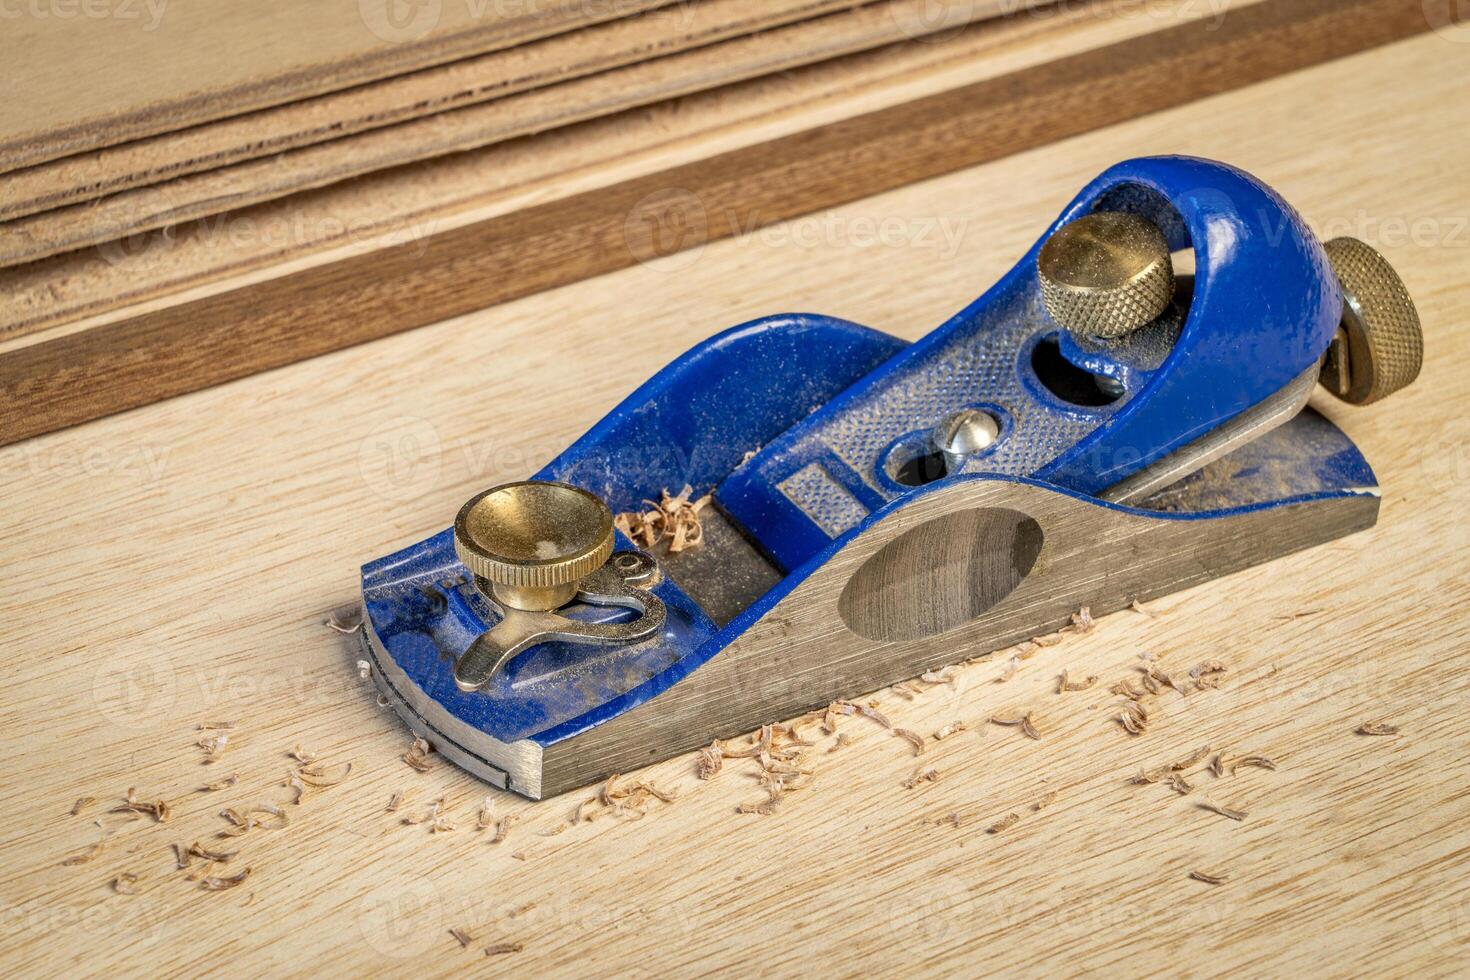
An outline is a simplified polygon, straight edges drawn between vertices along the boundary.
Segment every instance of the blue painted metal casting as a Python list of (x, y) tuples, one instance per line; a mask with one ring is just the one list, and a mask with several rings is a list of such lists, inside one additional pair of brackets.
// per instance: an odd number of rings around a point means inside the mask
[[(1088, 498), (1261, 402), (1318, 362), (1337, 328), (1343, 301), (1321, 246), (1290, 207), (1252, 177), (1216, 162), (1172, 157), (1133, 160), (1113, 167), (1084, 189), (1007, 277), (914, 345), (851, 323), (810, 314), (774, 317), (744, 324), (699, 345), (655, 375), (535, 477), (585, 487), (618, 513), (685, 484), (714, 493), (719, 506), (784, 576), (722, 629), (668, 576), (655, 590), (670, 612), (663, 632), (651, 639), (612, 648), (545, 643), (518, 657), (484, 690), (464, 694), (453, 683), (454, 661), (497, 616), (469, 582), (447, 531), (363, 567), (363, 597), (372, 634), (412, 684), (462, 723), (504, 744), (527, 739), (546, 747), (659, 695), (726, 646), (852, 537), (917, 497), (967, 479), (1027, 479)], [(1094, 210), (1132, 211), (1160, 225), (1174, 250), (1192, 249), (1196, 267), (1191, 296), (1153, 325), (1115, 343), (1080, 341), (1051, 323), (1040, 302), (1035, 254), (1055, 228)], [(1197, 520), (1374, 486), (1373, 473), (1349, 440), (1322, 417), (1310, 412), (1230, 456), (1234, 477), (1226, 485), (1161, 495), (1151, 506), (1166, 520)], [(918, 487), (903, 482), (902, 466), (927, 450), (928, 432), (953, 410), (983, 406), (1001, 421), (1000, 438), (961, 472)], [(1047, 356), (1112, 382), (1112, 399), (1083, 405), (1055, 395), (1036, 367)], [(567, 616), (626, 617), (622, 610), (574, 605)]]

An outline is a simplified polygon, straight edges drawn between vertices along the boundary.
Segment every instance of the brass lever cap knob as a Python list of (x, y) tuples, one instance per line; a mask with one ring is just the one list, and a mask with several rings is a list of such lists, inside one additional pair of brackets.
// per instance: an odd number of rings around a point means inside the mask
[(1041, 248), (1037, 261), (1043, 302), (1053, 321), (1077, 334), (1105, 338), (1122, 337), (1154, 321), (1168, 306), (1174, 297), (1175, 279), (1167, 241), (1156, 224), (1130, 213), (1097, 211), (1059, 228)]
[(1388, 261), (1370, 245), (1346, 236), (1326, 243), (1324, 247), (1344, 295), (1344, 315), (1337, 339), (1333, 342), (1323, 367), (1321, 382), (1334, 394), (1348, 403), (1362, 405), (1380, 400), (1414, 382), (1422, 366), (1423, 344), (1420, 317), (1405, 285)]
[(612, 513), (602, 500), (580, 488), (550, 481), (526, 481), (497, 486), (472, 497), (460, 510), (453, 525), (456, 555), (475, 576), (488, 582), (496, 599), (514, 608), (541, 611), (558, 608), (574, 598), (579, 581), (602, 566), (612, 553), (614, 541)]

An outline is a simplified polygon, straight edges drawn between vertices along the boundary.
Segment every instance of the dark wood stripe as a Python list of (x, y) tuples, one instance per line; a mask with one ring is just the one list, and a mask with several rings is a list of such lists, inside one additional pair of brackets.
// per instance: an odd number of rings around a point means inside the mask
[(1431, 17), (1452, 21), (1455, 0), (1266, 0), (1229, 12), (1219, 23), (1206, 19), (594, 191), (454, 229), (421, 241), (331, 263), (19, 349), (0, 358), (0, 445), (143, 405), (629, 266), (640, 259), (692, 246), (902, 186), (1375, 47), (1429, 30)]

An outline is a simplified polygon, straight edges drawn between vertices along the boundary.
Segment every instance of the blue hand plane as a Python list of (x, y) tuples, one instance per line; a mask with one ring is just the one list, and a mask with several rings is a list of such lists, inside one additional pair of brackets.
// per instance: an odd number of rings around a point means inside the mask
[[(1055, 630), (1083, 605), (1103, 614), (1346, 535), (1376, 523), (1379, 499), (1375, 475), (1350, 438), (1306, 403), (1318, 385), (1353, 405), (1370, 404), (1413, 381), (1423, 360), (1419, 318), (1401, 280), (1379, 253), (1353, 238), (1321, 243), (1280, 196), (1246, 173), (1208, 160), (1166, 156), (1121, 162), (1089, 184), (1000, 282), (916, 343), (820, 315), (779, 315), (739, 325), (700, 344), (657, 373), (531, 479), (477, 493), (443, 532), (362, 567), (363, 649), (377, 685), (408, 726), (455, 763), (495, 785), (535, 799), (564, 791)], [(631, 540), (613, 517), (687, 485), (704, 498), (685, 548)]]

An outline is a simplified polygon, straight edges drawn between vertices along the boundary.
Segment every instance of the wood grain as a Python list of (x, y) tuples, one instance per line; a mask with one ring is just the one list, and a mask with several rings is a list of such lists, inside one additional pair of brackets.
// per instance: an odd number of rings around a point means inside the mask
[(127, 143), (107, 150), (73, 156), (9, 173), (7, 201), (0, 202), (0, 218), (8, 219), (334, 139), (580, 77), (857, 6), (870, 0), (772, 0), (755, 9), (740, 0), (706, 0), (665, 8), (358, 87)]
[(239, 3), (229, 0), (95, 0), (87, 4), (30, 0), (7, 6), (0, 35), (0, 62), (6, 65), (0, 97), (0, 172), (353, 86), (655, 8), (676, 0), (527, 0), (523, 2), (430, 0), (395, 8), (386, 0), (323, 0), (299, 4), (285, 0)]
[[(899, 106), (428, 237), (139, 316), (98, 330), (66, 334), (0, 356), (0, 410), (13, 419), (0, 440), (12, 441), (619, 268), (829, 206), (1205, 96), (1425, 30), (1423, 13), (1389, 0), (1268, 2), (1238, 9), (1217, 24), (1195, 22)], [(695, 233), (664, 236), (670, 220)]]
[(284, 274), (289, 260), (311, 255), (314, 262), (334, 261), (329, 248), (366, 250), (599, 187), (1022, 69), (1210, 15), (1203, 8), (1184, 4), (1160, 19), (1159, 9), (1123, 5), (1114, 16), (1098, 17), (1094, 6), (1062, 5), (1023, 16), (986, 21), (918, 44), (892, 45), (488, 147), (364, 176), (352, 181), (6, 270), (0, 292), (0, 338), (23, 336), (50, 325), (91, 317), (76, 330), (99, 326), (95, 316), (171, 292), (165, 303), (185, 301), (181, 291), (259, 268), (261, 277)]
[[(9, 975), (312, 974), (515, 972), (679, 975), (759, 968), (776, 976), (1111, 972), (1132, 975), (1460, 975), (1468, 963), (1467, 696), (1470, 397), (1465, 220), (1470, 178), (1462, 164), (1470, 108), (1459, 95), (1466, 37), (1427, 36), (1109, 128), (710, 246), (682, 268), (643, 265), (0, 450), (0, 611), (8, 670), (0, 712), (6, 818), (0, 828), (0, 963)], [(1361, 234), (1383, 249), (1403, 273), (1426, 323), (1428, 360), (1417, 385), (1370, 410), (1320, 404), (1361, 445), (1386, 489), (1379, 526), (1366, 533), (1105, 621), (1025, 661), (1005, 684), (1003, 662), (981, 662), (911, 701), (890, 690), (871, 695), (896, 723), (928, 735), (958, 719), (971, 727), (914, 757), (906, 744), (860, 718), (841, 722), (851, 746), (814, 749), (815, 782), (768, 818), (734, 812), (765, 797), (744, 761), (701, 783), (688, 756), (636, 774), (679, 795), (639, 820), (606, 816), (553, 836), (584, 794), (531, 804), (494, 794), (495, 814), (521, 817), (498, 846), (470, 829), (486, 789), (443, 766), (418, 775), (397, 759), (408, 739), (354, 672), (349, 643), (321, 626), (324, 611), (352, 601), (359, 563), (439, 530), (475, 490), (532, 472), (671, 356), (730, 323), (792, 307), (820, 310), (916, 338), (1001, 276), (1080, 186), (1120, 157), (1181, 151), (1230, 160), (1272, 183), (1322, 235)], [(356, 766), (345, 783), (307, 796), (284, 831), (252, 831), (231, 866), (254, 868), (246, 886), (214, 895), (176, 873), (169, 843), (214, 840), (220, 807), (290, 796), (280, 783), (296, 742)], [(1170, 671), (1218, 658), (1228, 667), (1220, 690), (1159, 697), (1146, 735), (1122, 734), (1106, 686), (1136, 673), (1144, 650)], [(1272, 757), (1279, 770), (1196, 777), (1191, 796), (1127, 782), (1138, 768), (1178, 761), (1205, 745)], [(128, 789), (174, 802), (172, 821), (121, 825), (98, 860), (69, 868), (59, 862), (98, 840), (91, 819)], [(210, 719), (239, 723), (220, 762), (200, 766), (195, 725)], [(462, 829), (440, 835), (399, 821), (440, 797)], [(998, 711), (1034, 708), (1042, 740), (979, 722)], [(909, 230), (900, 243), (874, 243), (855, 231), (885, 220)], [(1097, 689), (1057, 696), (1060, 670), (1101, 677)], [(143, 875), (138, 896), (113, 895), (107, 882), (127, 871)], [(1352, 734), (1374, 717), (1399, 725), (1396, 739)], [(953, 250), (919, 233), (942, 218), (957, 235)], [(235, 771), (239, 788), (207, 796), (190, 790)], [(1238, 823), (1199, 808), (1204, 798), (1249, 814)], [(939, 782), (903, 787), (920, 764), (940, 770)], [(482, 945), (522, 942), (523, 952), (485, 958)], [(1189, 879), (1192, 870), (1229, 874), (1220, 887)], [(448, 928), (473, 929), (476, 944), (462, 951)], [(400, 814), (382, 812), (395, 790), (411, 794)], [(80, 818), (66, 815), (81, 796), (99, 798)], [(984, 831), (1014, 811), (1008, 831)]]
[(927, 0), (892, 0), (817, 18), (461, 108), (450, 108), (413, 120), (185, 176), (103, 198), (43, 211), (0, 224), (0, 266), (18, 264), (277, 198), (381, 170), (483, 146), (860, 51), (914, 39), (915, 30), (942, 31), (944, 22), (922, 19)]

